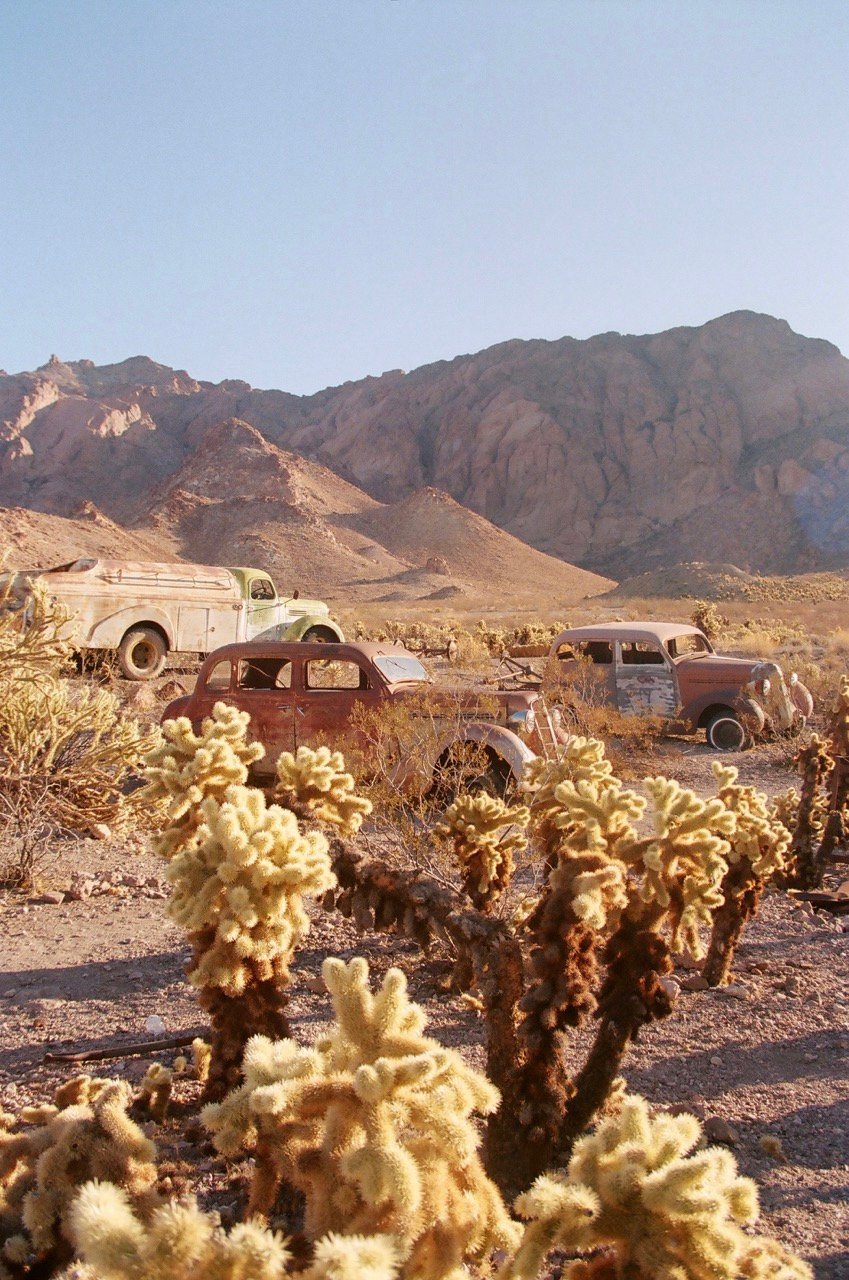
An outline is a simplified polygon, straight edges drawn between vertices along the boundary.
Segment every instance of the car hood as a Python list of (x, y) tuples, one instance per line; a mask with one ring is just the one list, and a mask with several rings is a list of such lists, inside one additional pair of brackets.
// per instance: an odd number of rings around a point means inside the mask
[(687, 660), (678, 664), (679, 675), (685, 673), (688, 682), (696, 684), (718, 684), (723, 683), (732, 685), (749, 683), (756, 671), (759, 677), (765, 675), (776, 676), (781, 670), (775, 663), (762, 660), (715, 655)]

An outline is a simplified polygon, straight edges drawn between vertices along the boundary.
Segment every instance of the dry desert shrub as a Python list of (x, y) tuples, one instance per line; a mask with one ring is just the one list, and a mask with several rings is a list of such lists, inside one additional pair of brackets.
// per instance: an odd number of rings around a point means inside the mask
[(701, 630), (713, 644), (718, 641), (730, 623), (728, 617), (719, 612), (714, 602), (703, 600), (696, 600), (690, 619), (693, 625)]
[(67, 678), (62, 672), (71, 650), (62, 635), (66, 617), (47, 604), (42, 592), (34, 591), (24, 612), (10, 609), (8, 594), (0, 604), (0, 797), (7, 852), (0, 876), (5, 883), (29, 887), (43, 859), (51, 837), (63, 833), (88, 834), (104, 826), (119, 829), (142, 817), (143, 805), (137, 793), (125, 794), (128, 779), (157, 737), (157, 730), (144, 731), (135, 720), (125, 717), (116, 698), (106, 690)]

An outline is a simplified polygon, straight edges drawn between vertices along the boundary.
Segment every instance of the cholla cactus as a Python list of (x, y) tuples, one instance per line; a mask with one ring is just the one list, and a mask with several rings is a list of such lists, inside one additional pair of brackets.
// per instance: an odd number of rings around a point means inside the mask
[(165, 722), (162, 730), (164, 740), (146, 755), (144, 762), (147, 785), (139, 794), (148, 802), (165, 805), (169, 825), (155, 840), (156, 851), (166, 860), (193, 841), (196, 836), (203, 801), (210, 796), (222, 801), (228, 787), (246, 783), (250, 766), (265, 755), (262, 744), (247, 742), (249, 714), (219, 701), (213, 708), (212, 715), (203, 720), (200, 734), (195, 734), (186, 716)]
[(219, 1096), (237, 1080), (242, 1049), (252, 1034), (289, 1034), (284, 1012), (291, 954), (308, 930), (309, 922), (303, 904), (304, 895), (321, 895), (334, 884), (325, 836), (316, 831), (301, 834), (294, 814), (277, 806), (267, 807), (263, 793), (234, 784), (225, 790), (221, 801), (211, 794), (202, 803), (197, 837), (173, 856), (165, 874), (173, 890), (167, 913), (187, 931), (194, 951), (188, 969), (189, 980), (199, 989), (202, 1006), (209, 1010), (213, 1026), (212, 1062), (206, 1090), (208, 1098)]
[(257, 1149), (258, 1162), (250, 1209), (270, 1211), (279, 1177), (301, 1190), (306, 1196), (305, 1230), (313, 1240), (328, 1232), (354, 1234), (390, 1231), (399, 1243), (408, 1280), (436, 1280), (515, 1242), (516, 1233), (495, 1187), (486, 1176), (478, 1156), (478, 1136), (471, 1121), (472, 1111), (491, 1112), (498, 1104), (498, 1093), (486, 1079), (468, 1067), (459, 1055), (422, 1034), (425, 1014), (407, 998), (404, 974), (391, 968), (375, 995), (369, 990), (367, 962), (326, 960), (323, 975), (333, 1000), (337, 1021), (331, 1035), (310, 1049), (257, 1037), (246, 1048), (243, 1085), (219, 1105), (205, 1108), (204, 1118), (220, 1151), (232, 1154), (245, 1143)]
[(395, 1280), (398, 1250), (388, 1236), (358, 1237), (328, 1236), (317, 1244), (313, 1264), (305, 1271), (290, 1271), (291, 1256), (282, 1237), (254, 1222), (235, 1226), (227, 1235), (214, 1214), (204, 1214), (193, 1199), (160, 1207), (145, 1224), (137, 1219), (124, 1192), (107, 1184), (89, 1183), (79, 1193), (71, 1211), (71, 1229), (81, 1254), (98, 1280), (192, 1280), (199, 1276), (206, 1280), (283, 1280), (283, 1276), (306, 1280)]
[(364, 820), (372, 811), (371, 801), (356, 794), (356, 784), (352, 775), (346, 771), (344, 758), (341, 753), (322, 746), (314, 750), (301, 745), (295, 755), (285, 751), (278, 759), (275, 799), (298, 814), (311, 814), (317, 819), (339, 829), (341, 834), (348, 837), (356, 836)]
[(236, 1226), (227, 1236), (212, 1216), (202, 1213), (194, 1201), (170, 1203), (157, 1209), (146, 1224), (135, 1217), (129, 1198), (120, 1188), (92, 1181), (79, 1192), (70, 1215), (70, 1231), (81, 1254), (100, 1280), (191, 1280), (198, 1275), (210, 1280), (282, 1280), (290, 1256), (281, 1238), (252, 1223)]
[(687, 1115), (652, 1114), (644, 1098), (627, 1097), (617, 1115), (601, 1122), (594, 1133), (577, 1142), (565, 1176), (543, 1175), (516, 1203), (516, 1211), (528, 1221), (522, 1243), (498, 1273), (498, 1280), (534, 1280), (549, 1249), (560, 1245), (572, 1253), (594, 1254), (592, 1262), (576, 1261), (566, 1265), (566, 1280), (588, 1280), (592, 1276), (627, 1277), (631, 1280), (739, 1280), (743, 1276), (789, 1280), (813, 1280), (811, 1268), (770, 1239), (749, 1236), (741, 1229), (758, 1218), (757, 1188), (750, 1179), (739, 1176), (733, 1156), (723, 1149), (695, 1150), (702, 1134), (697, 1118)]
[(610, 786), (617, 785), (612, 766), (605, 756), (605, 745), (600, 740), (575, 736), (559, 748), (557, 757), (554, 761), (539, 757), (530, 764), (523, 775), (522, 787), (530, 797), (530, 809), (535, 830), (545, 849), (549, 869), (554, 865), (558, 848), (566, 841), (569, 829), (565, 821), (562, 801), (557, 798), (557, 788), (566, 782), (577, 786), (587, 784), (586, 793), (598, 797)]
[(735, 817), (735, 827), (727, 854), (728, 868), (720, 886), (723, 902), (714, 915), (712, 934), (703, 973), (710, 985), (715, 986), (727, 981), (737, 943), (745, 923), (756, 913), (766, 883), (784, 868), (790, 841), (790, 832), (770, 811), (768, 797), (754, 788), (737, 784), (738, 769), (714, 761), (713, 770), (719, 787), (718, 796)]
[(23, 1111), (22, 1120), (27, 1126), (19, 1132), (0, 1132), (0, 1228), (6, 1259), (21, 1264), (31, 1252), (48, 1256), (58, 1264), (70, 1257), (66, 1218), (71, 1202), (85, 1181), (95, 1178), (123, 1187), (136, 1205), (145, 1209), (154, 1202), (153, 1186), (156, 1180), (155, 1148), (126, 1113), (130, 1098), (130, 1087), (122, 1082), (79, 1077), (57, 1092), (56, 1105)]
[(152, 1063), (146, 1072), (140, 1084), (140, 1096), (154, 1120), (161, 1123), (165, 1118), (172, 1091), (173, 1077), (174, 1072), (158, 1063)]
[(515, 855), (527, 848), (528, 840), (525, 830), (530, 817), (529, 808), (521, 805), (508, 805), (503, 799), (482, 794), (460, 796), (446, 811), (443, 824), (436, 828), (436, 832), (452, 840), (455, 855), (463, 876), (463, 888), (476, 908), (486, 913), (491, 912), (506, 890), (512, 877)]
[(621, 857), (642, 873), (638, 893), (642, 901), (668, 910), (671, 926), (671, 945), (676, 950), (685, 945), (696, 956), (705, 953), (698, 929), (699, 925), (710, 925), (713, 911), (723, 902), (719, 886), (727, 868), (728, 839), (735, 831), (735, 815), (717, 798), (704, 801), (673, 779), (646, 778), (644, 784), (653, 802), (653, 834), (647, 838), (620, 841), (617, 847)]

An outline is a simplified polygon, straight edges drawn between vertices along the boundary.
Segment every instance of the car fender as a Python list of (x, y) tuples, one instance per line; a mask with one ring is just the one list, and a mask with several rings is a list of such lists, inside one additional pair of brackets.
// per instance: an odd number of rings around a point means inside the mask
[(694, 732), (699, 728), (704, 712), (711, 706), (726, 706), (735, 711), (748, 726), (752, 734), (756, 735), (762, 732), (765, 724), (765, 715), (764, 710), (757, 701), (738, 687), (730, 687), (710, 689), (689, 702), (675, 719), (690, 732)]
[(326, 615), (305, 615), (296, 619), (286, 627), (280, 627), (280, 641), (300, 641), (309, 629), (314, 626), (319, 626), (331, 630), (337, 637), (340, 643), (345, 643), (345, 637), (339, 625)]
[(512, 731), (502, 726), (485, 722), (471, 721), (461, 723), (455, 732), (446, 735), (440, 742), (435, 760), (440, 758), (455, 742), (472, 742), (487, 747), (506, 763), (516, 780), (520, 780), (527, 765), (535, 759), (537, 754)]
[(814, 702), (813, 697), (807, 687), (799, 681), (789, 686), (789, 695), (794, 707), (806, 721), (810, 719), (814, 709)]
[(127, 631), (135, 627), (153, 624), (163, 631), (169, 648), (174, 650), (175, 642), (173, 623), (166, 611), (154, 605), (147, 605), (142, 609), (136, 606), (119, 610), (96, 623), (82, 643), (87, 647), (98, 648), (116, 648)]

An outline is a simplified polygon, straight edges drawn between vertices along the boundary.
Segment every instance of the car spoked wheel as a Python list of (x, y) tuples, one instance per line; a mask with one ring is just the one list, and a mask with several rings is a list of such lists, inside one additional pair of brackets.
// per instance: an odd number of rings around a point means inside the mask
[(713, 714), (706, 726), (706, 736), (708, 744), (715, 750), (723, 752), (741, 751), (751, 745), (751, 739), (744, 725), (736, 713), (729, 709), (724, 709)]

